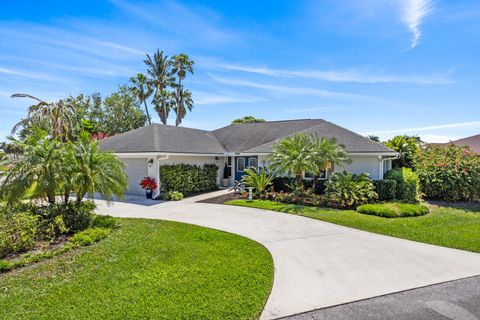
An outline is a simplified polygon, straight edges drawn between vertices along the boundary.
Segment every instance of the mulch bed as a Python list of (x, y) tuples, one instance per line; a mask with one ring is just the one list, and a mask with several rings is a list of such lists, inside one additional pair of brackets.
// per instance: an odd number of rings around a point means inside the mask
[(238, 199), (242, 199), (242, 198), (241, 194), (237, 194), (232, 192), (227, 194), (215, 197), (202, 200), (198, 201), (200, 203), (206, 203), (219, 204), (223, 204), (228, 201)]

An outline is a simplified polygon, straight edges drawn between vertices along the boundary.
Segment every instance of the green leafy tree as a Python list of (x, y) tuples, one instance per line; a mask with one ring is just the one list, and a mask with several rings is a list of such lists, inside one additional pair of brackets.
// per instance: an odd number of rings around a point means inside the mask
[(232, 124), (252, 123), (261, 123), (265, 122), (265, 119), (257, 118), (256, 118), (253, 116), (244, 116), (243, 118), (239, 118), (232, 121)]
[(245, 174), (242, 178), (242, 182), (246, 187), (250, 187), (254, 189), (255, 194), (261, 198), (265, 193), (268, 187), (272, 185), (272, 183), (274, 176), (269, 174), (267, 174), (266, 170), (257, 169), (253, 168), (248, 168), (245, 170)]
[(171, 71), (172, 74), (176, 75), (177, 81), (175, 85), (174, 102), (175, 102), (174, 109), (176, 114), (176, 118), (175, 125), (177, 126), (181, 123), (187, 112), (192, 110), (193, 106), (193, 101), (192, 96), (190, 91), (185, 89), (182, 81), (183, 81), (188, 73), (193, 74), (193, 69), (194, 61), (190, 60), (189, 56), (182, 53), (174, 56), (170, 59)]
[(281, 140), (274, 146), (274, 149), (269, 158), (269, 165), (272, 170), (281, 173), (285, 173), (295, 176), (295, 182), (298, 187), (302, 186), (302, 176), (304, 171), (308, 171), (312, 172), (316, 169), (314, 165), (314, 154), (311, 149), (312, 148), (311, 137), (300, 133), (292, 137), (288, 137)]
[(372, 181), (366, 173), (356, 175), (346, 172), (341, 173), (334, 173), (329, 179), (326, 185), (326, 189), (325, 193), (329, 200), (332, 204), (342, 208), (352, 208), (366, 203), (377, 198), (378, 196), (374, 190), (374, 186)]
[(118, 91), (107, 97), (104, 101), (101, 117), (101, 122), (98, 128), (100, 132), (110, 135), (112, 135), (124, 132), (144, 126), (147, 121), (147, 117), (141, 109), (139, 100), (131, 93), (127, 86), (123, 85), (119, 87)]
[(413, 158), (417, 152), (421, 151), (421, 147), (422, 141), (418, 136), (398, 135), (387, 141), (383, 144), (391, 149), (397, 151), (399, 154), (399, 159), (393, 161), (393, 167), (407, 167), (411, 168), (413, 165)]
[(130, 89), (140, 102), (144, 104), (145, 111), (148, 119), (148, 123), (151, 124), (151, 119), (148, 108), (147, 103), (148, 98), (152, 95), (153, 92), (151, 87), (149, 87), (148, 83), (148, 79), (144, 74), (140, 73), (138, 73), (136, 77), (134, 77), (130, 78), (130, 80), (133, 85)]
[(338, 165), (343, 166), (344, 164), (348, 164), (352, 162), (350, 157), (344, 147), (344, 146), (337, 144), (335, 139), (319, 138), (315, 136), (312, 136), (312, 150), (313, 154), (314, 170), (311, 172), (314, 174), (313, 187), (314, 191), (319, 177), (324, 172), (332, 169), (334, 165)]
[(160, 118), (160, 120), (163, 124), (167, 124), (169, 114), (174, 104), (174, 95), (170, 90), (175, 84), (175, 77), (172, 73), (170, 59), (161, 51), (157, 50), (153, 57), (147, 54), (147, 59), (144, 61), (148, 68), (147, 71), (149, 77), (148, 84), (153, 93), (152, 103)]

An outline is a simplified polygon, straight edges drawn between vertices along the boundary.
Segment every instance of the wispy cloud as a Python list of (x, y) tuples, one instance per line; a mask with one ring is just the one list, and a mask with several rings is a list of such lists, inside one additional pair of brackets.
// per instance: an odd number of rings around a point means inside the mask
[(20, 70), (18, 69), (8, 68), (0, 66), (0, 74), (4, 74), (12, 76), (26, 78), (31, 79), (48, 81), (57, 82), (62, 82), (66, 81), (66, 79), (53, 76), (50, 75), (46, 73), (42, 73), (29, 71)]
[(434, 5), (432, 0), (400, 0), (399, 3), (402, 9), (402, 20), (409, 29), (412, 34), (411, 46), (409, 47), (414, 48), (419, 44), (421, 36), (421, 31), (420, 26), (424, 19), (433, 9)]
[(209, 105), (213, 104), (236, 103), (249, 103), (263, 101), (267, 101), (267, 99), (261, 97), (251, 96), (237, 96), (225, 94), (214, 94), (202, 92), (194, 92), (194, 100), (196, 105)]
[(419, 75), (410, 75), (406, 76), (398, 75), (373, 74), (368, 72), (358, 71), (345, 71), (331, 70), (327, 71), (317, 70), (296, 70), (278, 69), (263, 67), (256, 67), (244, 66), (233, 64), (219, 64), (218, 66), (223, 69), (257, 74), (274, 77), (291, 77), (308, 78), (334, 82), (374, 83), (401, 83), (424, 84), (448, 84), (454, 82), (445, 74)]
[(327, 111), (332, 110), (337, 110), (342, 109), (342, 107), (330, 106), (320, 106), (316, 107), (311, 107), (303, 108), (291, 107), (285, 110), (285, 112), (290, 113), (311, 113)]
[(248, 87), (270, 91), (283, 95), (302, 95), (319, 97), (328, 98), (351, 99), (368, 99), (370, 100), (374, 98), (372, 97), (356, 94), (341, 92), (325, 90), (315, 88), (307, 87), (303, 87), (285, 86), (270, 84), (261, 83), (245, 80), (229, 78), (220, 77), (212, 74), (209, 74), (212, 79), (219, 83), (234, 86)]
[(431, 131), (440, 129), (463, 128), (475, 128), (475, 127), (480, 129), (480, 121), (473, 121), (469, 122), (466, 122), (447, 124), (438, 125), (412, 128), (392, 129), (376, 131), (370, 131), (363, 134), (387, 134), (396, 133), (400, 134), (403, 133), (418, 132)]

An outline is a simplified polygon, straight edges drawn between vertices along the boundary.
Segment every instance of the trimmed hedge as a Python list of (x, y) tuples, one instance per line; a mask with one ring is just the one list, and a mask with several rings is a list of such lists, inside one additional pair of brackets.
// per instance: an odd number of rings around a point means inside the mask
[(396, 181), (396, 188), (395, 199), (397, 200), (409, 202), (416, 202), (420, 199), (419, 192), (419, 186), (418, 175), (409, 168), (396, 168), (389, 171), (384, 175), (384, 179)]
[(378, 200), (381, 201), (390, 201), (395, 199), (396, 193), (396, 188), (397, 182), (394, 180), (389, 179), (385, 179), (383, 180), (379, 180), (373, 181), (375, 189), (375, 191), (378, 195)]
[(182, 164), (177, 164), (175, 165), (164, 165), (160, 167), (160, 186), (163, 192), (168, 192), (177, 191), (185, 195), (213, 190), (217, 190), (217, 180), (218, 166), (213, 164), (207, 164), (202, 167), (194, 165)]
[(397, 203), (385, 203), (383, 204), (366, 204), (358, 207), (357, 212), (364, 214), (378, 216), (388, 218), (407, 217), (411, 217), (423, 215), (428, 214), (429, 210), (426, 206), (417, 204)]

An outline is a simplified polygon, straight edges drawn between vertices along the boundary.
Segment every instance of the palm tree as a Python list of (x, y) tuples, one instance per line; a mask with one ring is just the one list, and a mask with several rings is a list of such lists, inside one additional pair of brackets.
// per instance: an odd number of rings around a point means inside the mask
[(314, 158), (314, 154), (311, 150), (312, 146), (311, 137), (308, 136), (300, 133), (292, 137), (288, 137), (281, 140), (274, 146), (274, 149), (269, 158), (269, 163), (272, 170), (282, 173), (286, 173), (290, 175), (295, 175), (297, 188), (302, 186), (302, 175), (304, 171), (311, 171), (315, 170)]
[(183, 54), (176, 55), (171, 58), (170, 63), (172, 68), (171, 72), (177, 76), (176, 90), (175, 99), (176, 127), (180, 124), (182, 120), (185, 116), (188, 108), (189, 112), (193, 107), (193, 101), (191, 97), (191, 93), (187, 90), (184, 89), (182, 82), (185, 78), (188, 72), (189, 73), (193, 74), (193, 69), (194, 61), (189, 59), (188, 55), (181, 53)]
[(314, 154), (314, 169), (312, 173), (314, 174), (313, 187), (314, 191), (319, 176), (321, 176), (323, 172), (332, 169), (334, 165), (339, 165), (348, 164), (352, 162), (347, 152), (343, 146), (337, 144), (335, 139), (319, 138), (315, 136), (312, 136), (312, 151)]
[(252, 167), (245, 170), (245, 174), (242, 178), (242, 182), (245, 186), (250, 187), (254, 189), (256, 194), (261, 198), (265, 193), (266, 189), (271, 185), (274, 177), (273, 175), (267, 174), (266, 170), (257, 169)]
[(148, 123), (151, 124), (151, 119), (146, 100), (151, 96), (153, 92), (152, 88), (148, 86), (148, 81), (149, 81), (145, 75), (141, 73), (138, 73), (136, 77), (131, 77), (130, 80), (132, 82), (133, 86), (130, 88), (133, 94), (138, 98), (140, 102), (144, 104), (146, 115), (147, 113)]
[(148, 68), (147, 72), (150, 77), (148, 85), (153, 94), (153, 98), (152, 103), (153, 103), (162, 123), (167, 125), (168, 116), (172, 106), (172, 94), (168, 89), (173, 86), (175, 79), (170, 69), (170, 63), (168, 57), (163, 55), (163, 51), (157, 50), (153, 57), (147, 54), (147, 59), (144, 61)]
[(77, 202), (80, 203), (85, 195), (97, 193), (104, 199), (108, 201), (112, 200), (114, 196), (122, 197), (128, 185), (128, 177), (125, 173), (123, 163), (117, 159), (115, 155), (105, 152), (101, 152), (96, 141), (90, 142), (87, 135), (83, 135), (77, 143), (69, 143), (68, 148), (72, 165), (69, 170), (71, 170), (69, 182), (72, 190), (77, 195)]
[(14, 126), (12, 130), (13, 135), (20, 128), (26, 128), (35, 125), (48, 131), (53, 137), (64, 141), (67, 140), (75, 125), (75, 106), (68, 100), (61, 100), (53, 103), (44, 101), (34, 96), (28, 94), (18, 93), (11, 96), (13, 98), (29, 98), (34, 100), (38, 103), (31, 105), (28, 109), (28, 113), (27, 118), (23, 119)]
[(399, 159), (394, 161), (394, 167), (412, 167), (413, 163), (413, 156), (422, 149), (420, 147), (422, 142), (418, 136), (398, 135), (389, 140), (384, 145), (398, 152), (399, 154)]
[(378, 143), (381, 143), (380, 138), (378, 136), (374, 135), (369, 135), (366, 137), (371, 140)]

